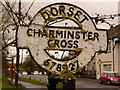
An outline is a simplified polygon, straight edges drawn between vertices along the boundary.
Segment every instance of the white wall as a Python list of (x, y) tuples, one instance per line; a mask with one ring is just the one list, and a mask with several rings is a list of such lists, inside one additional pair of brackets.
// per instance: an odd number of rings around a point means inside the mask
[(120, 43), (117, 45), (119, 45), (118, 48), (118, 72), (120, 75)]
[[(101, 73), (104, 72), (104, 70), (103, 66), (106, 64), (111, 64), (112, 66), (112, 53), (103, 54), (105, 53), (98, 55), (96, 55), (96, 78), (99, 79), (100, 75), (100, 71)], [(101, 66), (101, 71), (100, 69)]]
[[(99, 79), (100, 75), (100, 70), (102, 74), (103, 71), (104, 73), (104, 65), (107, 64), (111, 64), (112, 66), (111, 67), (111, 71), (113, 71), (113, 59), (114, 59), (114, 65), (115, 71), (114, 69), (115, 72), (119, 72), (120, 75), (120, 43), (116, 43), (116, 46), (114, 42), (112, 42), (111, 51), (111, 52), (104, 54), (96, 55), (96, 78)], [(113, 47), (115, 47), (114, 50), (114, 58), (113, 56)], [(100, 64), (101, 66), (101, 71), (100, 68)]]

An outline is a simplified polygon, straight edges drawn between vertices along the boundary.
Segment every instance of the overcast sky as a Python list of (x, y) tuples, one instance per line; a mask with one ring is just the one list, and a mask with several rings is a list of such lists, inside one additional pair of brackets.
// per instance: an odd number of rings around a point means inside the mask
[[(32, 17), (33, 16), (42, 8), (50, 4), (58, 2), (64, 2), (73, 4), (78, 6), (88, 13), (91, 17), (96, 16), (95, 12), (96, 13), (103, 15), (117, 14), (118, 12), (118, 0), (96, 0), (98, 1), (92, 0), (35, 0), (35, 2), (29, 13)], [(110, 27), (106, 24), (101, 24), (97, 26), (99, 27), (97, 28), (103, 28), (107, 29)], [(28, 0), (30, 1), (23, 4), (23, 8), (24, 7), (27, 9), (30, 4), (33, 0)], [(118, 22), (118, 18), (113, 19), (115, 20), (107, 20), (110, 21), (111, 24), (116, 24), (117, 26)], [(24, 1), (29, 1), (27, 0), (20, 0), (24, 2), (26, 2)]]
[[(32, 17), (42, 8), (50, 4), (59, 2), (63, 2), (70, 3), (76, 5), (81, 8), (88, 13), (91, 17), (96, 16), (95, 12), (96, 13), (100, 14), (103, 15), (109, 14), (107, 15), (113, 14), (117, 14), (118, 12), (118, 7), (119, 5), (120, 6), (119, 4), (118, 6), (119, 1), (120, 0), (35, 0), (35, 1), (35, 2), (29, 13)], [(24, 2), (23, 6), (25, 10), (23, 11), (27, 10), (27, 9), (30, 5), (32, 1), (34, 1), (34, 0), (21, 0), (23, 2)], [(107, 20), (110, 21), (111, 24), (113, 24), (117, 25), (118, 23), (118, 18), (113, 19), (115, 20)], [(108, 29), (110, 27), (106, 24), (101, 24), (97, 26), (99, 27), (102, 28)], [(9, 0), (12, 1), (19, 1), (19, 0)], [(5, 0), (0, 0), (0, 1), (4, 1)]]
[[(120, 0), (36, 0), (34, 1), (41, 2), (51, 2), (49, 1), (54, 2), (62, 2), (60, 1), (67, 2), (75, 2), (73, 1), (78, 2), (114, 2), (112, 1), (117, 2)], [(26, 1), (29, 2), (34, 0), (20, 0), (23, 1)], [(19, 0), (15, 0), (18, 1), (19, 1)]]

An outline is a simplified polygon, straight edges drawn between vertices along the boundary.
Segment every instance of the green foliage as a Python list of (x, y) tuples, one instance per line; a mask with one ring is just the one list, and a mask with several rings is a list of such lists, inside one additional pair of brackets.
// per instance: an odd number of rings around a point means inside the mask
[(27, 78), (20, 77), (19, 80), (22, 81), (34, 84), (39, 85), (49, 85), (46, 83), (35, 80)]
[(37, 68), (35, 63), (33, 62), (31, 57), (29, 56), (27, 56), (21, 67), (26, 70), (28, 74), (31, 74), (31, 72), (35, 71)]

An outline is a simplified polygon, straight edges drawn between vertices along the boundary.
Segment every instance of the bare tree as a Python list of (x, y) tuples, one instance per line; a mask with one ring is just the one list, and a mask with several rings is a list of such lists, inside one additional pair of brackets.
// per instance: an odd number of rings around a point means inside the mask
[(114, 18), (119, 17), (120, 15), (119, 13), (117, 14), (104, 15), (102, 15), (95, 13), (97, 16), (96, 17), (92, 17), (93, 20), (95, 20), (95, 23), (98, 24), (99, 23), (103, 23), (108, 24), (110, 28), (114, 28), (113, 27), (114, 24), (112, 24), (106, 20), (111, 19), (111, 20), (116, 19)]
[[(15, 35), (14, 35), (17, 28), (20, 24), (26, 24), (26, 20), (30, 20), (29, 21), (31, 20), (31, 15), (30, 17), (29, 12), (31, 8), (34, 3), (34, 1), (33, 1), (26, 12), (24, 11), (22, 11), (22, 5), (21, 0), (18, 1), (20, 2), (15, 2), (11, 1), (10, 3), (10, 0), (4, 0), (4, 2), (0, 1), (1, 8), (0, 13), (1, 11), (1, 15), (0, 30), (2, 31), (0, 31), (2, 34), (3, 42), (2, 49), (6, 48), (7, 47), (12, 44), (15, 44), (16, 40), (15, 39)], [(18, 9), (15, 8), (17, 8), (16, 4), (17, 6), (18, 4)], [(11, 34), (13, 35), (10, 35)]]
[[(2, 42), (3, 40), (2, 45), (3, 43), (2, 48), (4, 51), (5, 49), (8, 50), (6, 48), (11, 45), (16, 46), (15, 42), (16, 42), (15, 34), (16, 30), (18, 30), (19, 25), (22, 24), (26, 24), (26, 20), (31, 20), (31, 18), (29, 14), (29, 12), (31, 8), (34, 3), (34, 0), (31, 4), (26, 12), (25, 13), (22, 9), (22, 4), (21, 0), (18, 1), (20, 2), (13, 2), (13, 0), (12, 1), (8, 0), (6, 0), (2, 1), (4, 2), (0, 1), (1, 11), (0, 11), (1, 13), (0, 31), (1, 29), (0, 33), (2, 34)], [(17, 53), (16, 58), (17, 56), (16, 67), (16, 75), (15, 82), (15, 86), (18, 86), (18, 81), (19, 65), (19, 49), (17, 49)]]
[[(11, 41), (15, 38), (11, 37), (14, 35), (11, 36), (10, 34), (11, 30), (10, 32), (10, 27), (13, 23), (13, 22), (9, 14), (11, 13), (8, 11), (6, 11), (7, 7), (6, 6), (6, 10), (2, 5), (0, 1), (1, 8), (0, 13), (1, 13), (0, 24), (0, 30), (2, 37), (2, 45), (3, 47), (7, 46), (8, 42), (9, 44), (10, 42)], [(14, 9), (15, 5), (15, 1), (14, 3), (11, 3), (11, 8)]]

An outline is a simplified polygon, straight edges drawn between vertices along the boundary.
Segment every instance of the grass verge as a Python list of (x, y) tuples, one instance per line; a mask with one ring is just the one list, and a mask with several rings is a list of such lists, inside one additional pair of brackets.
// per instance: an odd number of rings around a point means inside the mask
[(2, 80), (2, 90), (8, 90), (9, 89), (14, 90), (12, 89), (17, 90), (22, 90), (20, 89), (25, 87), (19, 84), (17, 88), (10, 80), (9, 81), (7, 77), (3, 77)]
[(46, 83), (35, 80), (27, 78), (20, 77), (19, 80), (22, 81), (30, 83), (37, 85), (48, 85), (48, 83)]

